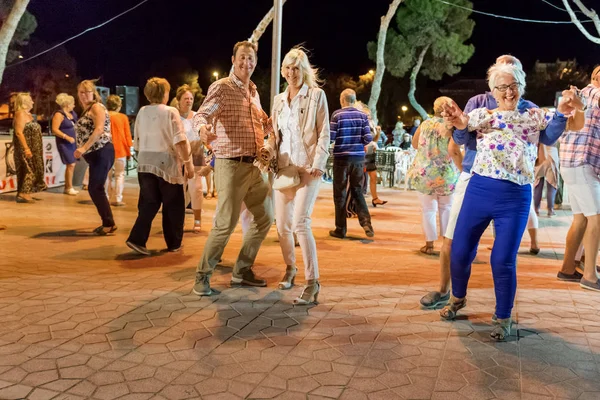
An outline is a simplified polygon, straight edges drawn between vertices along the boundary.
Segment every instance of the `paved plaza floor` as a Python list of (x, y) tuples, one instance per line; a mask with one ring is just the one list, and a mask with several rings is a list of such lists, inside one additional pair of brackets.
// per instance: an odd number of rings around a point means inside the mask
[[(439, 258), (418, 253), (424, 242), (416, 193), (387, 189), (379, 194), (390, 203), (371, 209), (376, 237), (368, 241), (356, 220), (349, 220), (349, 239), (341, 240), (328, 237), (334, 218), (331, 185), (324, 184), (313, 214), (313, 230), (317, 240), (322, 286), (319, 306), (293, 306), (293, 299), (301, 293), (302, 285), (285, 292), (276, 289), (285, 269), (274, 226), (259, 253), (254, 270), (268, 280), (268, 287), (258, 289), (228, 288), (231, 269), (242, 240), (237, 228), (213, 277), (213, 286), (224, 291), (218, 296), (200, 298), (191, 294), (195, 269), (205, 242), (217, 200), (206, 200), (202, 234), (185, 233), (183, 252), (165, 253), (159, 213), (147, 247), (156, 251), (149, 257), (136, 256), (124, 244), (136, 215), (137, 187), (132, 176), (126, 186), (125, 207), (113, 209), (119, 229), (114, 236), (97, 237), (90, 234), (100, 221), (86, 191), (73, 198), (51, 191), (39, 194), (38, 204), (15, 204), (14, 194), (0, 195), (0, 222), (9, 226), (0, 236), (0, 399), (194, 399), (221, 400), (247, 398), (392, 400), (397, 399), (576, 399), (583, 400), (600, 399), (600, 295), (556, 280), (571, 214), (562, 210), (552, 219), (541, 216), (540, 242), (542, 250), (538, 256), (528, 255), (528, 237), (523, 241), (518, 260), (518, 291), (513, 315), (518, 322), (509, 341), (497, 344), (489, 340), (494, 297), (489, 263), (491, 232), (485, 232), (472, 273), (467, 306), (455, 322), (441, 321), (437, 311), (420, 309), (419, 298), (437, 285)], [(186, 227), (191, 230), (193, 217), (186, 215)], [(301, 272), (296, 283), (304, 282)]]

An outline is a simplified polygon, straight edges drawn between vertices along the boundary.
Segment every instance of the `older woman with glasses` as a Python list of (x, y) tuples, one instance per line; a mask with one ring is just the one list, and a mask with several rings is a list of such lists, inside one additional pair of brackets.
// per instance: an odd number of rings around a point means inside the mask
[[(496, 325), (491, 333), (492, 340), (504, 341), (511, 333), (511, 315), (516, 289), (516, 255), (526, 226), (530, 209), (538, 142), (548, 145), (554, 144), (564, 129), (567, 119), (565, 115), (573, 110), (571, 103), (574, 96), (573, 91), (565, 91), (563, 99), (554, 115), (546, 110), (538, 109), (519, 111), (517, 106), (525, 88), (525, 74), (520, 68), (506, 64), (495, 64), (488, 72), (489, 87), (499, 106), (493, 110), (478, 108), (465, 115), (456, 104), (445, 105), (443, 115), (448, 123), (458, 129), (478, 132), (477, 154), (471, 170), (472, 174), (457, 221), (451, 252), (452, 295), (448, 304), (440, 313), (443, 319), (454, 319), (458, 311), (466, 306), (466, 296), (471, 264), (475, 257), (479, 239), (489, 224), (493, 219), (496, 231), (496, 239), (492, 250), (491, 261), (496, 297), (496, 309), (493, 318)], [(544, 130), (550, 123), (562, 125), (562, 129)]]

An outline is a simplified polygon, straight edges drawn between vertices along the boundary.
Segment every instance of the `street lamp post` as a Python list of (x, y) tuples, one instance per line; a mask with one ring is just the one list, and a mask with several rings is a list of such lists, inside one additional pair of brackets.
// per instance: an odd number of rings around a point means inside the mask
[(408, 107), (404, 105), (401, 108), (401, 109), (403, 113), (403, 122), (405, 122), (405, 118), (406, 112), (408, 109)]
[(272, 24), (273, 29), (272, 44), (271, 80), (271, 89), (270, 93), (271, 105), (274, 98), (279, 92), (280, 82), (280, 70), (281, 48), (282, 22), (282, 14), (283, 0), (274, 0), (274, 16)]
[(219, 78), (219, 73), (215, 71), (216, 72), (212, 72), (214, 73), (212, 74), (215, 79), (216, 82)]

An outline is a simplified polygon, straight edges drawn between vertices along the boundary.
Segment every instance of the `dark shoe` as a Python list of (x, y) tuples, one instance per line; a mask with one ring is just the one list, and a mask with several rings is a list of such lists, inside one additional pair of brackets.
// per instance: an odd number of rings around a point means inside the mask
[(257, 278), (250, 267), (242, 272), (241, 277), (232, 276), (231, 282), (231, 286), (246, 286), (261, 287), (265, 287), (268, 285), (264, 279)]
[(550, 218), (556, 215), (557, 214), (553, 211), (555, 210), (549, 210), (547, 215), (548, 217), (549, 218)]
[(540, 248), (530, 248), (529, 253), (533, 255), (535, 255), (539, 254), (540, 250)]
[(580, 287), (584, 289), (600, 292), (600, 281), (596, 280), (596, 282), (592, 282), (585, 280), (587, 279), (582, 278), (580, 282)]
[(558, 280), (570, 282), (579, 282), (583, 279), (583, 274), (582, 274), (577, 271), (576, 271), (572, 274), (567, 274), (559, 271), (557, 275)]
[(372, 204), (374, 208), (375, 207), (378, 205), (384, 205), (389, 201), (385, 201), (378, 199), (380, 198), (376, 198), (372, 200)]
[(140, 254), (145, 255), (147, 256), (151, 254), (149, 250), (146, 247), (135, 244), (130, 241), (126, 241), (126, 245), (131, 249)]
[(450, 298), (450, 292), (443, 294), (437, 291), (432, 291), (427, 294), (421, 298), (420, 302), (423, 307), (430, 308), (436, 308), (440, 305), (447, 303)]
[(19, 203), (35, 203), (35, 200), (33, 199), (26, 199), (20, 196), (16, 196), (16, 202)]
[(175, 253), (181, 251), (183, 247), (183, 245), (178, 246), (180, 247), (174, 248), (168, 248), (167, 251), (173, 253)]
[(217, 295), (221, 292), (217, 290), (210, 287), (210, 276), (203, 274), (200, 272), (196, 272), (195, 284), (192, 291), (195, 294), (199, 296), (206, 296)]
[(374, 237), (374, 233), (373, 229), (371, 225), (364, 225), (363, 228), (367, 237), (372, 238), (370, 237)]
[(344, 239), (346, 234), (342, 233), (336, 229), (337, 230), (330, 230), (329, 233), (330, 236), (333, 237), (341, 239)]
[[(111, 226), (113, 227), (108, 227), (100, 226), (93, 230), (93, 233), (98, 236), (105, 236), (113, 233), (118, 229), (116, 225)], [(105, 228), (110, 228), (107, 230), (105, 230)]]
[(427, 245), (427, 244), (421, 248), (420, 249), (419, 251), (424, 254), (431, 255), (435, 254), (434, 253), (434, 246), (432, 245)]

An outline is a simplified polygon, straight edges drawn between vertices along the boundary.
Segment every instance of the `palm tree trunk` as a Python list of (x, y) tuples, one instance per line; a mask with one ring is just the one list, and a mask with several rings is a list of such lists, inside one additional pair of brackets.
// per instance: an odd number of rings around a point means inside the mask
[(377, 44), (376, 63), (376, 70), (372, 85), (370, 97), (368, 104), (374, 124), (378, 126), (377, 108), (377, 104), (381, 91), (381, 85), (385, 69), (385, 62), (384, 57), (387, 32), (391, 20), (396, 13), (397, 9), (403, 0), (393, 0), (390, 4), (387, 14), (381, 17), (381, 21)]
[(30, 0), (16, 0), (10, 12), (0, 28), (0, 85), (2, 82), (3, 75), (6, 65), (6, 61), (9, 47), (18, 25), (25, 11)]
[(408, 94), (409, 101), (412, 106), (421, 116), (424, 120), (429, 118), (429, 117), (425, 110), (417, 101), (415, 97), (416, 87), (416, 80), (423, 62), (425, 56), (430, 46), (428, 45), (422, 49), (417, 60), (416, 64), (413, 68), (411, 72), (410, 79), (410, 88)]

